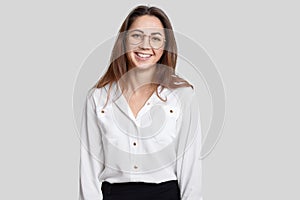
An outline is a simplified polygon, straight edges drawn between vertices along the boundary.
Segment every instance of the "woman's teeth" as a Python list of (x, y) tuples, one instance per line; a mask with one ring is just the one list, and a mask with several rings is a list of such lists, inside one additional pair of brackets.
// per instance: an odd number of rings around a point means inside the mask
[(138, 56), (142, 58), (147, 58), (152, 57), (150, 56), (152, 55), (148, 54), (137, 53)]

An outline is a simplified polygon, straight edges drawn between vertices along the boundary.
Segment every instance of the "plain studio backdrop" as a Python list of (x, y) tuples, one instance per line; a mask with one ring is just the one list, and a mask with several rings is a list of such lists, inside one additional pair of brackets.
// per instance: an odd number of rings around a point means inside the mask
[(299, 53), (300, 39), (299, 22), (300, 16), (297, 1), (273, 1), (269, 0), (240, 1), (236, 0), (188, 1), (101, 1), (30, 1), (1, 2), (0, 10), (1, 32), (0, 42), (1, 106), (0, 146), (1, 163), (0, 182), (1, 188), (0, 199), (19, 199), (46, 200), (59, 199), (72, 200), (78, 198), (78, 180), (79, 148), (80, 144), (73, 119), (72, 98), (73, 87), (82, 62), (95, 47), (117, 33), (121, 23), (133, 7), (140, 4), (156, 5), (166, 11), (174, 26), (174, 30), (185, 34), (204, 47), (215, 63), (223, 79), (226, 90), (226, 120), (222, 135), (214, 150), (203, 162), (203, 181), (204, 199), (209, 200), (228, 199), (232, 200), (269, 199), (275, 200), (300, 198), (299, 189), (300, 174), (299, 147), (300, 132), (299, 125), (299, 84)]

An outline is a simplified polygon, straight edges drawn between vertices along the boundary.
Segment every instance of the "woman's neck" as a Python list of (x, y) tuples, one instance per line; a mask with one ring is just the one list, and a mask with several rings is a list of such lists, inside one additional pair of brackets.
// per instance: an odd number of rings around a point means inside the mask
[(128, 94), (142, 94), (146, 92), (152, 91), (156, 88), (156, 84), (152, 82), (154, 73), (155, 73), (156, 65), (145, 68), (141, 68), (137, 67), (132, 68), (122, 77), (123, 87), (123, 92), (126, 92)]

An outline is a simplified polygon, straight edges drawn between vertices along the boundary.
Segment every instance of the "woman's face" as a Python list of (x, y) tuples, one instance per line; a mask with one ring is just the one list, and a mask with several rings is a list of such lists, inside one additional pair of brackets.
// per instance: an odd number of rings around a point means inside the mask
[(165, 42), (165, 37), (164, 28), (161, 22), (158, 18), (154, 16), (145, 15), (137, 18), (132, 24), (129, 29), (127, 34), (126, 41), (127, 56), (128, 58), (134, 66), (132, 67), (137, 67), (146, 68), (154, 65), (158, 62), (161, 57), (163, 53)]

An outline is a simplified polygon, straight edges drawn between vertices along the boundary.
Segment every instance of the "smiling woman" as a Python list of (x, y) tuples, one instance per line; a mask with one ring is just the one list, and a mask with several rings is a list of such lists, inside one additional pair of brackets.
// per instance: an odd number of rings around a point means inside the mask
[(128, 59), (132, 62), (132, 67), (143, 67), (152, 66), (156, 64), (162, 56), (164, 49), (164, 43), (165, 39), (164, 28), (161, 22), (158, 18), (154, 16), (145, 15), (140, 17), (139, 17), (133, 22), (128, 31), (128, 36), (126, 42), (127, 55)]
[(88, 94), (82, 120), (81, 135), (80, 180), (80, 200), (125, 200), (129, 199), (158, 200), (202, 200), (201, 179), (201, 163), (200, 159), (201, 131), (199, 112), (192, 106), (195, 101), (193, 86), (189, 82), (178, 76), (175, 72), (177, 57), (177, 46), (170, 21), (165, 13), (160, 9), (156, 7), (138, 6), (132, 10), (124, 21), (121, 27), (113, 48), (108, 69)]

